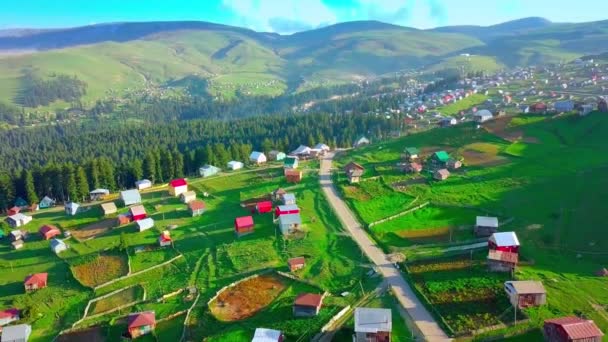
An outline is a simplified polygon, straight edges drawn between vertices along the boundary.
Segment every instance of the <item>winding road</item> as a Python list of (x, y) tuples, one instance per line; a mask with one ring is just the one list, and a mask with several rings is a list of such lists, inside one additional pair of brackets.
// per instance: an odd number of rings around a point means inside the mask
[(320, 184), (327, 199), (339, 218), (342, 224), (369, 259), (376, 265), (379, 271), (388, 283), (397, 299), (407, 312), (413, 323), (414, 333), (426, 341), (452, 341), (443, 331), (435, 320), (422, 304), (396, 267), (388, 260), (386, 255), (367, 234), (362, 226), (357, 220), (337, 191), (331, 178), (331, 171), (332, 163), (335, 152), (330, 152), (321, 159), (320, 172)]

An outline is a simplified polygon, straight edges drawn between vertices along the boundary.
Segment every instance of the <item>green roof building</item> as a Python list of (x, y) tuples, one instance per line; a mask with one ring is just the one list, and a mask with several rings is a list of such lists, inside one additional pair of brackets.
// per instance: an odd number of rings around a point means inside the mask
[(447, 152), (443, 151), (437, 151), (439, 152), (435, 152), (433, 156), (436, 160), (441, 162), (443, 163), (447, 163), (450, 158), (449, 154)]
[(296, 169), (298, 166), (298, 158), (294, 157), (286, 157), (284, 160), (284, 167), (287, 168)]

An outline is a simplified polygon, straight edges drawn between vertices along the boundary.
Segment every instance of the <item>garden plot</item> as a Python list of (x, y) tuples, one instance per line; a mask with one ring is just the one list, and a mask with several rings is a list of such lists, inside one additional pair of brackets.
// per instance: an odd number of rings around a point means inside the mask
[(245, 319), (254, 315), (268, 305), (279, 296), (286, 286), (285, 280), (275, 275), (261, 275), (243, 281), (232, 287), (228, 288), (218, 295), (209, 305), (212, 314), (220, 321), (232, 321)]
[(508, 299), (503, 289), (504, 281), (508, 280), (508, 274), (502, 273), (495, 273), (487, 271), (485, 259), (485, 251), (474, 254), (472, 259), (469, 254), (448, 259), (437, 259), (430, 261), (415, 262), (408, 265), (408, 271), (413, 283), (417, 290), (424, 294), (429, 303), (442, 318), (456, 335), (467, 334), (472, 331), (497, 324), (510, 322), (513, 317)]
[(131, 272), (137, 272), (157, 265), (167, 261), (179, 255), (179, 254), (174, 248), (170, 247), (158, 247), (158, 245), (150, 245), (149, 248), (145, 248), (143, 251), (131, 254), (129, 257), (131, 265)]
[(225, 272), (231, 269), (236, 272), (240, 272), (274, 266), (278, 265), (280, 258), (272, 240), (268, 239), (257, 239), (255, 240), (245, 240), (219, 246), (217, 249), (217, 259)]
[(459, 150), (459, 154), (463, 156), (466, 165), (473, 166), (495, 166), (507, 163), (509, 161), (507, 158), (498, 155), (500, 151), (500, 146), (488, 143), (479, 142), (466, 145)]
[(57, 342), (78, 342), (82, 341), (93, 342), (102, 342), (106, 340), (104, 336), (103, 330), (101, 326), (92, 327), (63, 334), (57, 337)]
[(91, 257), (85, 257), (75, 262), (71, 267), (72, 272), (75, 278), (84, 286), (93, 287), (103, 284), (114, 279), (128, 274), (128, 264), (125, 256), (114, 254), (101, 254)]
[(93, 315), (105, 312), (136, 301), (143, 299), (144, 291), (142, 287), (137, 285), (125, 289), (108, 297), (102, 299), (92, 303), (88, 313), (88, 315)]
[(82, 241), (89, 240), (104, 234), (116, 225), (116, 218), (109, 218), (91, 224), (76, 230), (72, 230), (71, 233), (78, 241)]

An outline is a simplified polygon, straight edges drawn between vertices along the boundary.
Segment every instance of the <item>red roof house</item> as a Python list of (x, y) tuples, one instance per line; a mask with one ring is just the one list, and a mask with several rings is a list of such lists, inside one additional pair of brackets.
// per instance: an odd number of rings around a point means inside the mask
[(24, 286), (26, 291), (31, 291), (36, 290), (47, 287), (48, 273), (38, 273), (27, 276), (24, 281)]
[(47, 240), (51, 239), (61, 234), (60, 230), (56, 227), (51, 225), (44, 225), (40, 228), (39, 232), (42, 237), (46, 240)]
[(529, 111), (535, 113), (543, 113), (547, 111), (547, 106), (546, 104), (542, 102), (537, 102), (539, 103), (534, 103), (534, 104), (530, 106)]
[(169, 182), (169, 193), (174, 196), (178, 196), (188, 191), (188, 188), (186, 179), (182, 178), (178, 179), (176, 179)]
[(289, 214), (296, 214), (300, 213), (300, 209), (295, 205), (280, 205), (276, 207), (275, 212), (275, 216), (278, 217), (282, 215)]
[(289, 267), (291, 272), (293, 272), (303, 268), (305, 265), (305, 258), (303, 257), (296, 257), (288, 260), (288, 265)]
[(161, 247), (170, 246), (172, 243), (172, 239), (169, 231), (163, 231), (160, 236), (159, 239), (159, 244)]
[(252, 233), (254, 229), (254, 224), (253, 217), (251, 216), (246, 216), (242, 217), (239, 217), (235, 219), (235, 231), (238, 236), (241, 236), (247, 234)]
[(601, 342), (603, 334), (595, 324), (593, 321), (583, 319), (576, 317), (561, 317), (563, 318), (550, 319), (545, 321), (543, 330), (546, 340), (552, 342)]
[(256, 204), (256, 211), (261, 214), (262, 213), (267, 213), (272, 212), (272, 202), (270, 201), (264, 201)]
[(20, 207), (15, 206), (7, 210), (7, 216), (11, 216), (19, 213), (21, 209)]
[(290, 183), (297, 183), (301, 182), (303, 174), (301, 170), (293, 169), (285, 169), (284, 174), (286, 178), (286, 181)]
[(136, 338), (140, 336), (145, 335), (151, 332), (155, 329), (156, 324), (155, 315), (155, 311), (147, 311), (145, 312), (135, 313), (128, 315), (128, 333), (131, 338)]
[(131, 216), (127, 214), (121, 214), (117, 216), (117, 221), (119, 226), (120, 225), (129, 224), (131, 221)]
[(206, 208), (206, 206), (204, 202), (200, 200), (196, 200), (189, 202), (188, 205), (190, 212), (192, 216), (197, 216), (201, 215), (205, 212)]
[(6, 310), (0, 311), (0, 327), (4, 325), (6, 325), (14, 321), (16, 321), (20, 319), (20, 310), (13, 308), (12, 309), (8, 309)]
[(143, 205), (137, 205), (130, 208), (130, 212), (133, 220), (136, 221), (141, 220), (146, 218), (147, 216), (145, 209)]
[(318, 294), (305, 293), (297, 296), (294, 302), (293, 307), (293, 312), (294, 316), (299, 317), (307, 317), (316, 316), (319, 312), (322, 306), (323, 296)]
[(499, 232), (491, 235), (488, 241), (488, 246), (490, 250), (505, 252), (518, 253), (519, 248), (520, 244), (515, 232)]

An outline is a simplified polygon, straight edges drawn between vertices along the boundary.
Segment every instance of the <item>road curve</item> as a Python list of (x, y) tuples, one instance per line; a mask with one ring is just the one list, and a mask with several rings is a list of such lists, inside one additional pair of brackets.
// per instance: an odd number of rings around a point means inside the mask
[(354, 215), (340, 196), (335, 187), (331, 178), (331, 171), (332, 161), (335, 153), (331, 152), (321, 159), (320, 172), (320, 185), (327, 199), (339, 218), (342, 224), (367, 256), (377, 267), (379, 271), (386, 280), (400, 303), (410, 316), (411, 320), (415, 326), (414, 333), (426, 341), (451, 341), (416, 296), (397, 268), (389, 261), (384, 253), (367, 234)]

